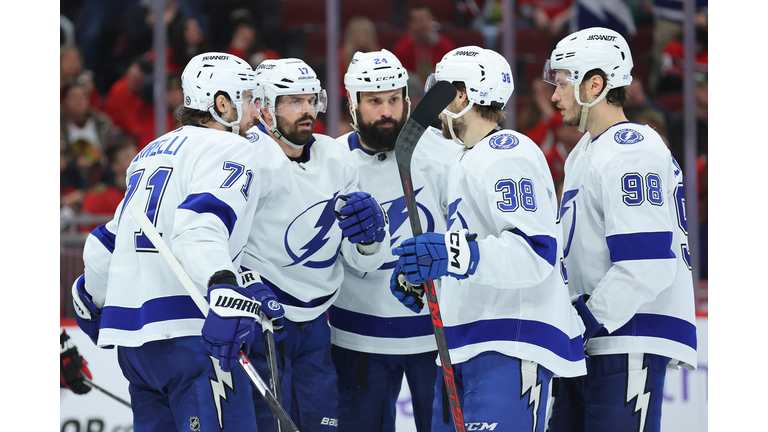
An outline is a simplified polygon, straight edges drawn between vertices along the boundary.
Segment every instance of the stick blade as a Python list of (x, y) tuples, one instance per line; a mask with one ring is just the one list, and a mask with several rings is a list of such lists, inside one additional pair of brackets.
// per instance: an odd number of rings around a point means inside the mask
[(455, 86), (451, 83), (447, 81), (437, 81), (422, 98), (415, 108), (410, 117), (424, 129), (425, 129), (435, 121), (439, 115), (455, 98), (457, 92)]

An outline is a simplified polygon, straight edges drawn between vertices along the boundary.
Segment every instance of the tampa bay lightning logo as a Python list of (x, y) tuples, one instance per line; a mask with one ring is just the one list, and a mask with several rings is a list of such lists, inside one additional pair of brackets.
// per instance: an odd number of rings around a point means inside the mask
[[(332, 198), (316, 203), (300, 214), (289, 224), (284, 237), (284, 246), (292, 262), (284, 267), (290, 267), (298, 264), (310, 268), (326, 268), (331, 266), (336, 262), (341, 246), (341, 232), (338, 227), (333, 204), (338, 190)], [(303, 245), (297, 248), (298, 252), (293, 252), (298, 245)], [(308, 241), (304, 240), (309, 236), (313, 237)], [(308, 230), (307, 227), (313, 227), (313, 230)]]
[[(398, 244), (403, 234), (411, 237), (411, 231), (399, 231), (401, 227), (405, 226), (410, 227), (409, 218), (406, 202), (404, 196), (401, 196), (397, 199), (381, 203), (382, 207), (386, 209), (389, 219), (390, 241), (390, 246), (393, 247)], [(433, 232), (435, 228), (435, 223), (434, 218), (427, 207), (417, 202), (417, 206), (419, 209), (419, 217), (425, 232)], [(382, 265), (379, 269), (393, 269), (396, 265), (397, 259)], [(414, 196), (418, 196), (423, 187), (414, 191)]]
[[(558, 218), (558, 223), (560, 223), (565, 213), (572, 208), (572, 218), (570, 222), (570, 227), (565, 247), (563, 253), (564, 258), (568, 256), (575, 229), (576, 221), (576, 202), (574, 199), (580, 190), (574, 189), (563, 192)], [(567, 275), (564, 274), (564, 280), (567, 280)]]
[(447, 229), (450, 231), (456, 231), (457, 229), (452, 228), (454, 222), (458, 219), (461, 224), (461, 229), (469, 229), (465, 219), (462, 215), (458, 210), (458, 206), (463, 199), (459, 198), (449, 204), (448, 208)]
[(248, 140), (249, 141), (253, 143), (259, 140), (259, 133), (255, 132), (247, 132), (246, 137)]
[(267, 304), (267, 308), (272, 311), (279, 311), (281, 307), (279, 303), (280, 302), (278, 302), (274, 300), (270, 300)]
[(519, 139), (515, 136), (511, 134), (500, 134), (492, 137), (489, 142), (490, 147), (494, 149), (510, 149), (516, 147), (519, 143)]
[(634, 144), (639, 142), (644, 139), (643, 135), (636, 131), (631, 129), (622, 129), (615, 133), (614, 136), (615, 141), (620, 144)]

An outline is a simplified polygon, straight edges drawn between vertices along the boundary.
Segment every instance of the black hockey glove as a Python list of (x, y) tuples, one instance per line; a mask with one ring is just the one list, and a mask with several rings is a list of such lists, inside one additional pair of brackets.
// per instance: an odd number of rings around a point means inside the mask
[(87, 363), (79, 353), (76, 347), (63, 329), (60, 338), (60, 387), (69, 389), (77, 394), (87, 394), (92, 388), (84, 382), (84, 375), (89, 379), (93, 378), (87, 366)]

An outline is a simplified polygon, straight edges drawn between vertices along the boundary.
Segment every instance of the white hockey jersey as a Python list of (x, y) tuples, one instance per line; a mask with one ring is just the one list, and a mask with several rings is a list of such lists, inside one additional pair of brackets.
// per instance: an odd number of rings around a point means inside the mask
[(250, 143), (244, 138), (234, 134), (198, 126), (184, 126), (161, 137), (149, 144), (137, 154), (127, 170), (127, 191), (112, 220), (96, 229), (87, 239), (83, 256), (85, 264), (85, 286), (97, 307), (103, 308), (98, 345), (139, 346), (150, 341), (201, 334), (204, 317), (171, 269), (128, 212), (129, 207), (140, 206), (154, 224), (201, 293), (206, 296), (208, 279), (218, 270), (237, 271), (260, 193), (258, 179), (260, 166), (270, 161), (258, 161)]
[(448, 189), (448, 229), (453, 231), (465, 228), (477, 235), (479, 258), (476, 273), (463, 280), (445, 276), (438, 294), (447, 343), (453, 363), (463, 362), (483, 352), (494, 351), (517, 358), (535, 361), (559, 376), (570, 377), (586, 374), (579, 316), (572, 306), (562, 273), (561, 233), (556, 224), (557, 203), (554, 185), (545, 157), (536, 144), (523, 134), (509, 130), (499, 130), (486, 137), (473, 147), (464, 151), (452, 166)]
[[(386, 262), (375, 271), (362, 272), (348, 265), (344, 266), (344, 278), (339, 295), (329, 312), (333, 343), (344, 348), (362, 352), (384, 354), (413, 354), (437, 350), (428, 306), (424, 307), (420, 314), (416, 315), (397, 300), (390, 291), (390, 278), (398, 259), (391, 254), (391, 249), (404, 240), (413, 237), (394, 151), (380, 152), (370, 152), (361, 146), (357, 132), (351, 132), (337, 139), (349, 148), (359, 166), (360, 178), (360, 188), (376, 197), (388, 213), (390, 238)], [(447, 141), (437, 129), (429, 128), (414, 149), (411, 170), (422, 229), (426, 232), (446, 232), (447, 201), (446, 194), (448, 168), (460, 149), (451, 139)]]
[(686, 228), (682, 171), (657, 133), (646, 125), (624, 122), (611, 127), (594, 139), (586, 132), (565, 162), (565, 177), (559, 218), (566, 238), (564, 252), (571, 295), (590, 294), (587, 305), (596, 318), (606, 328), (588, 342), (588, 354), (650, 353), (671, 357), (670, 367), (681, 365), (693, 370), (696, 366), (696, 346), (695, 307)]
[(263, 193), (256, 211), (242, 262), (243, 269), (258, 271), (264, 283), (272, 289), (285, 309), (285, 316), (293, 322), (306, 322), (314, 319), (327, 310), (336, 298), (344, 275), (343, 265), (340, 256), (351, 265), (363, 271), (373, 271), (382, 265), (389, 255), (389, 234), (372, 255), (364, 255), (347, 239), (343, 239), (334, 210), (334, 198), (358, 190), (358, 168), (348, 149), (337, 141), (327, 136), (318, 134), (305, 146), (308, 160), (300, 162), (290, 160), (283, 152), (276, 141), (260, 125), (248, 130), (249, 140), (256, 146), (256, 156), (282, 154), (283, 162), (262, 170)]

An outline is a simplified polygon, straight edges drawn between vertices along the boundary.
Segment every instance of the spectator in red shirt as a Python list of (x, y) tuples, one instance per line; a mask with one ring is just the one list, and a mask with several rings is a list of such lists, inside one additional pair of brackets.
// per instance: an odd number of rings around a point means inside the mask
[(137, 139), (141, 136), (143, 124), (143, 115), (149, 108), (142, 98), (141, 94), (145, 79), (152, 71), (152, 63), (143, 59), (138, 59), (133, 61), (124, 76), (114, 83), (108, 92), (105, 102), (105, 112), (117, 127)]
[[(159, 136), (155, 130), (154, 88), (152, 78), (145, 83), (142, 93), (143, 98), (146, 108), (141, 115), (142, 121), (141, 132), (136, 141), (137, 145), (137, 150), (141, 150), (148, 144), (153, 141)], [(165, 132), (173, 130), (177, 128), (177, 109), (183, 105), (184, 97), (181, 85), (181, 79), (180, 75), (170, 74), (167, 79), (166, 92), (166, 102), (165, 106), (166, 110), (166, 119)]]
[[(106, 151), (108, 162), (108, 167), (103, 176), (101, 182), (90, 188), (83, 199), (80, 211), (83, 215), (101, 216), (107, 220), (113, 216), (126, 191), (126, 172), (132, 160), (138, 152), (134, 142), (130, 137), (125, 136), (113, 141), (112, 145)], [(79, 232), (91, 232), (99, 223), (80, 225)]]
[(434, 19), (429, 7), (423, 4), (416, 3), (408, 9), (407, 33), (393, 46), (393, 53), (401, 62), (404, 68), (417, 77), (423, 86), (427, 78), (434, 70), (436, 65), (446, 53), (456, 48), (455, 44), (437, 32), (437, 23)]

